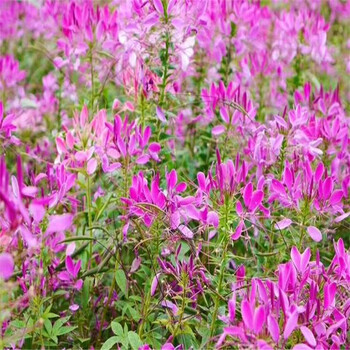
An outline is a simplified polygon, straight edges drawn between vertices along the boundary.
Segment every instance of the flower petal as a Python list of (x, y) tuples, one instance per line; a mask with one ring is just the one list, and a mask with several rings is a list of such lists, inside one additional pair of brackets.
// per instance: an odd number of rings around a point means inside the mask
[(308, 328), (304, 326), (301, 326), (300, 329), (306, 340), (310, 346), (315, 347), (317, 343), (316, 344), (316, 340), (311, 330)]
[(273, 340), (277, 343), (279, 339), (280, 334), (279, 325), (274, 317), (275, 316), (269, 315), (267, 319), (268, 329), (270, 333)]
[(157, 273), (153, 279), (152, 283), (151, 284), (151, 296), (153, 296), (154, 295), (158, 285), (160, 273)]
[(313, 226), (309, 226), (307, 229), (307, 231), (310, 236), (314, 241), (319, 242), (322, 240), (322, 234), (319, 229)]
[(226, 129), (223, 125), (219, 125), (214, 127), (213, 127), (212, 131), (212, 135), (214, 136), (218, 136), (224, 133)]
[(88, 161), (87, 166), (87, 172), (90, 176), (91, 175), (96, 171), (97, 165), (98, 164), (96, 159), (94, 158), (92, 158)]
[(241, 311), (243, 320), (245, 325), (249, 330), (253, 330), (254, 325), (253, 322), (253, 314), (250, 303), (246, 299), (242, 301), (241, 306)]
[(7, 279), (11, 277), (14, 271), (14, 261), (12, 257), (9, 253), (3, 253), (1, 254), (0, 255), (0, 278)]
[(298, 318), (298, 313), (296, 309), (289, 317), (286, 323), (284, 331), (284, 339), (288, 339), (291, 334), (297, 326)]
[(49, 219), (49, 224), (46, 233), (61, 232), (65, 231), (71, 227), (73, 222), (73, 215), (68, 213), (69, 214), (56, 215), (52, 215)]
[(291, 220), (287, 218), (286, 218), (282, 220), (281, 220), (275, 224), (275, 229), (282, 230), (288, 227), (292, 224), (292, 220)]

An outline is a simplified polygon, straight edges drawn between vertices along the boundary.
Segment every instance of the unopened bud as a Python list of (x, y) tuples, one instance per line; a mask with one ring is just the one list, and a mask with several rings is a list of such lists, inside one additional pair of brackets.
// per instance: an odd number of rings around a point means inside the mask
[(120, 106), (120, 101), (118, 99), (114, 99), (112, 108), (114, 109), (112, 110), (117, 110)]

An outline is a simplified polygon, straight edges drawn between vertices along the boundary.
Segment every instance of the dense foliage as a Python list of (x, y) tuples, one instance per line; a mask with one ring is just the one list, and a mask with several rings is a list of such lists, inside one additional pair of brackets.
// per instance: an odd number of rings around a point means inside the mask
[(135, 350), (234, 349), (350, 349), (350, 257), (349, 246), (350, 190), (349, 104), (350, 94), (350, 4), (349, 0), (113, 0), (109, 1), (67, 0), (3, 0), (0, 9), (0, 349), (131, 349)]

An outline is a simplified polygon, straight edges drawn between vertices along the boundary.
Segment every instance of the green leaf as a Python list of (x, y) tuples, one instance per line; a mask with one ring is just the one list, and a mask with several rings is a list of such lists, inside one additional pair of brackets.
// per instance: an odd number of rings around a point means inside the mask
[(96, 239), (92, 237), (84, 236), (74, 236), (72, 237), (71, 237), (59, 242), (58, 244), (69, 243), (67, 242), (82, 241), (95, 241)]
[(128, 331), (128, 327), (126, 323), (124, 325), (124, 333), (127, 338)]
[(237, 31), (237, 25), (233, 22), (231, 22), (231, 37), (234, 37), (236, 35)]
[(59, 290), (57, 291), (52, 295), (57, 296), (61, 296), (66, 294), (67, 292), (63, 290)]
[(129, 342), (133, 350), (138, 350), (140, 346), (144, 345), (143, 344), (139, 336), (136, 332), (132, 331), (130, 331), (129, 330), (128, 335)]
[(61, 327), (56, 333), (57, 336), (65, 334), (72, 332), (75, 328), (76, 330), (77, 326), (63, 326), (65, 327)]
[(49, 335), (50, 334), (52, 333), (52, 325), (50, 320), (49, 319), (45, 319), (44, 321), (44, 325)]
[(44, 328), (44, 331), (43, 329), (41, 333), (44, 338), (50, 338), (50, 334), (48, 334), (48, 333)]
[(82, 297), (82, 303), (83, 309), (87, 309), (89, 302), (90, 297), (91, 283), (91, 278), (86, 278), (83, 286)]
[(201, 343), (201, 348), (203, 348), (210, 338), (210, 328), (206, 326), (202, 326), (197, 329), (197, 330), (199, 334), (200, 334), (202, 338)]
[(128, 309), (129, 311), (129, 305), (127, 304), (125, 304), (122, 309), (122, 315), (123, 317), (126, 313)]
[(48, 341), (44, 341), (44, 344), (46, 348), (56, 347), (55, 346), (57, 345), (55, 343)]
[(196, 341), (195, 336), (194, 338), (193, 334), (191, 335), (185, 330), (183, 334), (182, 334), (180, 338), (183, 345), (185, 349), (191, 349), (189, 348), (199, 349), (199, 345)]
[(129, 341), (127, 335), (127, 334), (122, 338), (120, 338), (120, 342), (121, 342), (123, 347), (121, 348), (127, 350), (129, 347)]
[(58, 343), (58, 337), (54, 335), (55, 336), (51, 336), (51, 338), (57, 345)]
[(64, 324), (69, 320), (70, 316), (66, 317), (60, 319), (56, 321), (53, 327), (52, 334), (57, 335), (59, 330), (63, 325)]
[(48, 314), (50, 312), (52, 305), (49, 305), (46, 309), (43, 314), (43, 316), (47, 316), (45, 315)]
[(131, 300), (133, 300), (141, 302), (142, 300), (143, 299), (139, 296), (135, 295), (132, 295), (128, 298)]
[(97, 54), (98, 52), (99, 54), (108, 58), (114, 59), (115, 57), (109, 53), (105, 51), (99, 50), (97, 50)]
[(111, 326), (112, 330), (115, 335), (123, 336), (123, 329), (121, 325), (117, 322), (113, 321), (111, 324)]
[(255, 254), (259, 256), (273, 256), (278, 254), (280, 252), (278, 251), (274, 250), (276, 251), (268, 252), (261, 252), (255, 251)]
[(11, 326), (13, 326), (17, 328), (24, 328), (26, 327), (26, 323), (24, 321), (20, 320), (14, 320), (11, 322)]
[(101, 350), (108, 350), (112, 348), (116, 343), (121, 342), (120, 339), (120, 337), (116, 336), (114, 336), (110, 338), (102, 345)]
[(129, 304), (128, 307), (130, 313), (133, 320), (135, 320), (137, 322), (140, 320), (141, 316), (138, 310), (133, 307), (133, 306)]
[(91, 340), (91, 338), (89, 337), (85, 338), (78, 338), (78, 340), (82, 343), (84, 343)]
[(116, 271), (115, 277), (116, 281), (117, 284), (123, 293), (127, 296), (127, 279), (125, 274), (123, 270), (119, 269), (120, 270)]
[(190, 326), (185, 324), (182, 328), (180, 332), (179, 333), (179, 334), (186, 335), (190, 335), (194, 337), (194, 334)]

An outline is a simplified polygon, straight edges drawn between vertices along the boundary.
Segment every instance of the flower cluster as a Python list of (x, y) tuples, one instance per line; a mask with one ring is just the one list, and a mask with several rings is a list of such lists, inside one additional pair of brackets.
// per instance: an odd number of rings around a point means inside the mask
[(350, 345), (350, 260), (348, 231), (350, 214), (349, 72), (350, 68), (348, 26), (350, 15), (350, 1), (336, 0), (111, 0), (99, 2), (88, 0), (1, 1), (0, 7), (0, 349), (68, 348), (152, 350), (217, 349), (347, 349)]
[[(232, 288), (233, 294), (228, 303), (229, 315), (221, 318), (227, 325), (216, 346), (221, 347), (225, 343), (230, 344), (230, 338), (238, 338), (243, 344), (252, 345), (260, 349), (272, 349), (276, 347), (284, 347), (292, 345), (294, 337), (301, 339), (302, 343), (294, 345), (293, 349), (338, 348), (347, 343), (348, 320), (350, 311), (349, 286), (349, 253), (344, 250), (344, 243), (342, 239), (335, 243), (335, 254), (331, 263), (327, 269), (320, 260), (319, 251), (316, 261), (310, 261), (311, 253), (309, 247), (301, 254), (295, 246), (291, 248), (291, 261), (279, 265), (276, 273), (278, 281), (253, 278), (250, 282), (248, 289), (242, 293), (237, 282), (233, 283)], [(236, 319), (236, 309), (239, 309), (242, 316), (242, 322)], [(241, 299), (240, 305), (236, 300)], [(240, 280), (246, 276), (239, 276)]]

